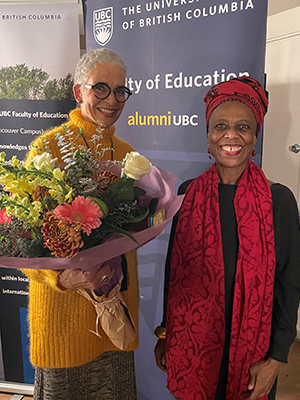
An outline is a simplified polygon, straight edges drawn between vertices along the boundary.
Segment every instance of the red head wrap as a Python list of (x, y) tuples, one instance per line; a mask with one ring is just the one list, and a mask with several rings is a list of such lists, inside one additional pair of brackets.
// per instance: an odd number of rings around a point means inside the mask
[(263, 120), (268, 108), (268, 104), (267, 93), (256, 80), (247, 76), (241, 76), (241, 77), (232, 79), (226, 82), (222, 82), (212, 87), (204, 97), (204, 101), (206, 104), (206, 124), (208, 124), (209, 119), (214, 109), (222, 103), (228, 101), (239, 101), (247, 105), (253, 112), (257, 122), (258, 127), (257, 134), (259, 133)]

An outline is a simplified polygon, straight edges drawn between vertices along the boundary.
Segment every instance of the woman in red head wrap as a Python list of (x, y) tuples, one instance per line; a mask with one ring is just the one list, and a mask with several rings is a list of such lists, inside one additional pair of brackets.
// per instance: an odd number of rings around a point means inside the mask
[(257, 122), (257, 135), (258, 135), (266, 113), (267, 113), (268, 105), (267, 93), (255, 79), (243, 75), (242, 77), (233, 79), (214, 86), (210, 89), (204, 98), (204, 102), (206, 103), (206, 121), (207, 125), (214, 109), (226, 101), (237, 101), (246, 104), (252, 111)]
[(300, 296), (300, 242), (298, 210), (293, 194), (285, 186), (269, 182), (262, 171), (250, 159), (268, 107), (268, 101), (264, 90), (256, 80), (245, 76), (216, 85), (205, 95), (208, 151), (215, 159), (215, 164), (207, 171), (194, 180), (186, 182), (179, 189), (179, 193), (187, 192), (179, 214), (174, 218), (166, 264), (165, 289), (165, 311), (162, 325), (155, 331), (159, 339), (155, 351), (158, 367), (168, 372), (168, 389), (180, 400), (204, 400), (275, 399), (276, 379), (282, 363), (287, 361), (288, 350), (295, 337), (298, 305)]

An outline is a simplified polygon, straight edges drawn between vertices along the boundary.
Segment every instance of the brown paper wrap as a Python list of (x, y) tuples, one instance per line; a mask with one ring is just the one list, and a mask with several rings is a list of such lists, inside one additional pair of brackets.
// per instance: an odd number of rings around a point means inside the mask
[(125, 350), (134, 340), (136, 336), (136, 329), (129, 311), (123, 298), (120, 292), (122, 277), (119, 282), (110, 292), (107, 297), (105, 295), (97, 296), (93, 290), (88, 290), (81, 289), (77, 291), (94, 304), (97, 317), (96, 318), (96, 331), (90, 331), (101, 338), (101, 337), (98, 331), (99, 324), (103, 330), (114, 345), (121, 350)]

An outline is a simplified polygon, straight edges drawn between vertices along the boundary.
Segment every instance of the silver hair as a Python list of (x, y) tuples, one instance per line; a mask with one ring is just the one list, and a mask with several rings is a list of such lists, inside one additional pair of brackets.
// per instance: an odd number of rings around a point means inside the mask
[(74, 84), (85, 83), (91, 71), (95, 69), (98, 65), (103, 64), (111, 64), (120, 67), (124, 73), (125, 77), (127, 73), (127, 68), (123, 60), (114, 52), (105, 48), (90, 50), (81, 57), (76, 66), (74, 76)]

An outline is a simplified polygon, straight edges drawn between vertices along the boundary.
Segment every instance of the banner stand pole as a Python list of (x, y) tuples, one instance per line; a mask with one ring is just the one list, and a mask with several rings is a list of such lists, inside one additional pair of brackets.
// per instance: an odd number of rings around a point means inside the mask
[[(28, 395), (33, 396), (34, 389), (34, 385), (21, 383), (9, 382), (0, 381), (0, 391), (14, 394), (14, 395), (11, 400), (18, 400), (22, 399), (25, 395)], [(21, 397), (15, 397), (17, 396), (23, 396)]]

